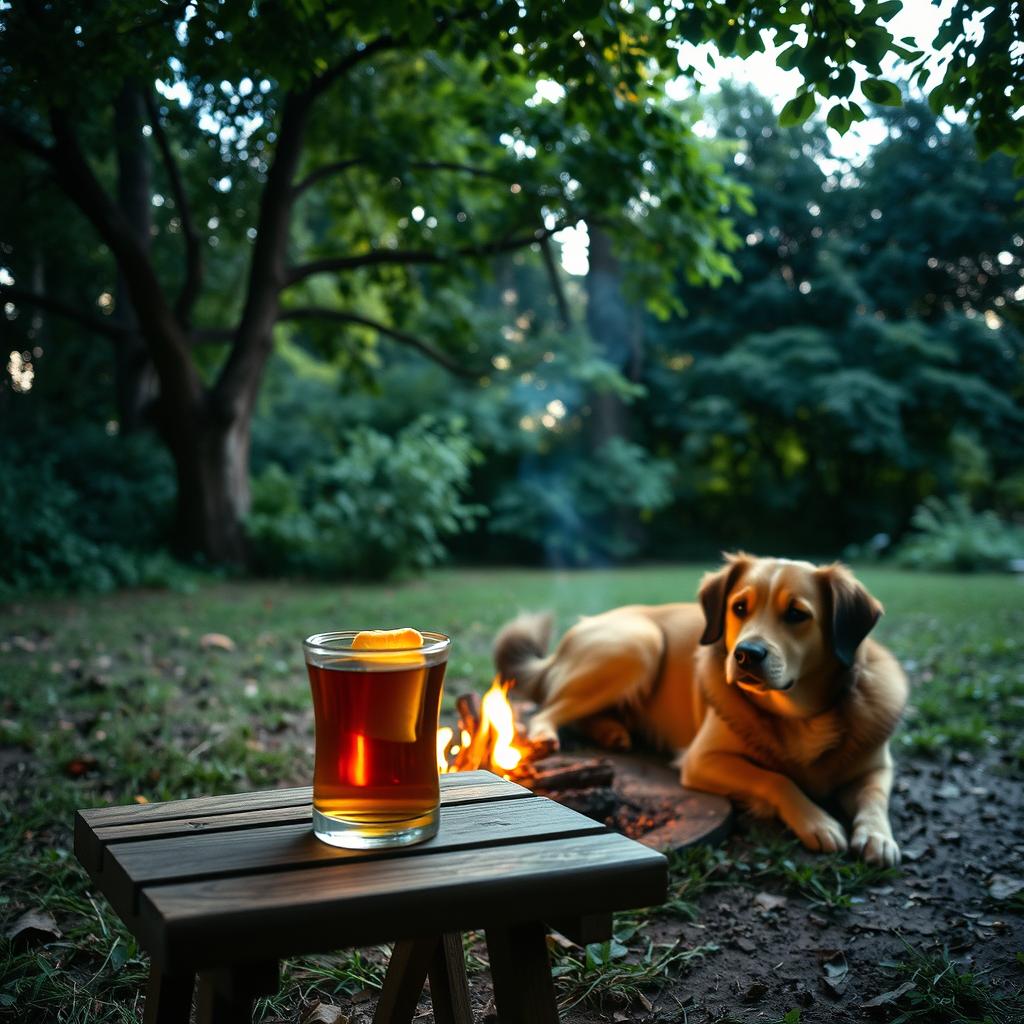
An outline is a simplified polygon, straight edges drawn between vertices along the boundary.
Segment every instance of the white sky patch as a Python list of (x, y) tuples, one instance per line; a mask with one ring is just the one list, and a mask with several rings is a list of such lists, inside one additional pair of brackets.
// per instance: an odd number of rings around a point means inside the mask
[(543, 101), (555, 104), (561, 101), (566, 96), (566, 89), (560, 84), (550, 79), (540, 79), (535, 84), (535, 93), (530, 99), (526, 100), (526, 106), (531, 107), (539, 106)]
[(589, 235), (586, 223), (581, 220), (574, 226), (568, 227), (554, 234), (553, 239), (561, 245), (561, 264), (566, 273), (576, 276), (585, 276), (589, 269)]

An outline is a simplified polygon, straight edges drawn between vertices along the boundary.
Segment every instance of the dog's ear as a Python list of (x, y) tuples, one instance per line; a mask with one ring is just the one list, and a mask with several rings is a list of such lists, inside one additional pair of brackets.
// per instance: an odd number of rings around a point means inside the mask
[(883, 612), (883, 607), (854, 577), (843, 564), (836, 563), (819, 571), (821, 577), (826, 607), (831, 624), (831, 640), (834, 653), (838, 661), (846, 668), (852, 667), (857, 649), (876, 624)]
[(705, 619), (705, 629), (699, 641), (701, 645), (709, 645), (717, 642), (724, 632), (725, 612), (726, 602), (740, 576), (749, 564), (749, 557), (741, 553), (725, 555), (727, 564), (716, 572), (707, 574), (703, 577), (699, 590), (699, 600), (703, 608)]

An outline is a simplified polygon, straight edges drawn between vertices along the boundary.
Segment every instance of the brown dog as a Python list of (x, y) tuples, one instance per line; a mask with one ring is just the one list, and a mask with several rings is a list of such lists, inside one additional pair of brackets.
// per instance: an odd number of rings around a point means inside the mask
[(522, 616), (505, 627), (495, 642), (498, 670), (541, 706), (529, 724), (530, 739), (558, 745), (557, 727), (574, 721), (602, 745), (624, 749), (630, 745), (630, 728), (637, 728), (662, 747), (685, 751), (680, 780), (686, 785), (739, 800), (761, 813), (779, 816), (809, 849), (831, 852), (847, 849), (846, 829), (820, 803), (835, 796), (852, 821), (851, 849), (867, 861), (892, 867), (900, 857), (887, 814), (894, 769), (888, 744), (906, 701), (908, 682), (891, 652), (867, 637), (883, 609), (844, 566), (757, 558), (742, 553), (726, 556), (726, 567), (702, 579), (698, 604), (634, 605), (583, 619), (567, 632), (552, 655), (546, 655), (551, 619), (542, 615)]

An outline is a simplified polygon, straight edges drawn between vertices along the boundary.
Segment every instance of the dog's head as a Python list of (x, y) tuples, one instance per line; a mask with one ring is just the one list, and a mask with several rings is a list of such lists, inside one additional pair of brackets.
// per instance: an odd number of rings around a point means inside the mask
[(842, 564), (817, 567), (807, 562), (757, 558), (742, 553), (726, 556), (726, 566), (703, 579), (699, 595), (705, 617), (705, 629), (700, 642), (705, 645), (722, 643), (725, 650), (725, 678), (765, 710), (788, 717), (807, 717), (821, 712), (837, 699), (836, 680), (853, 665), (857, 649), (882, 614), (882, 607)]

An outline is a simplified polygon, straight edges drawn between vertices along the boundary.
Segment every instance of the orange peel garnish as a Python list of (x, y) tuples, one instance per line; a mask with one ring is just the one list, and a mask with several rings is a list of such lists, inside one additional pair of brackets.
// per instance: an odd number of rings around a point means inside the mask
[(382, 630), (365, 630), (357, 633), (352, 642), (352, 649), (371, 650), (385, 650), (406, 651), (421, 648), (424, 642), (422, 634), (410, 627)]

